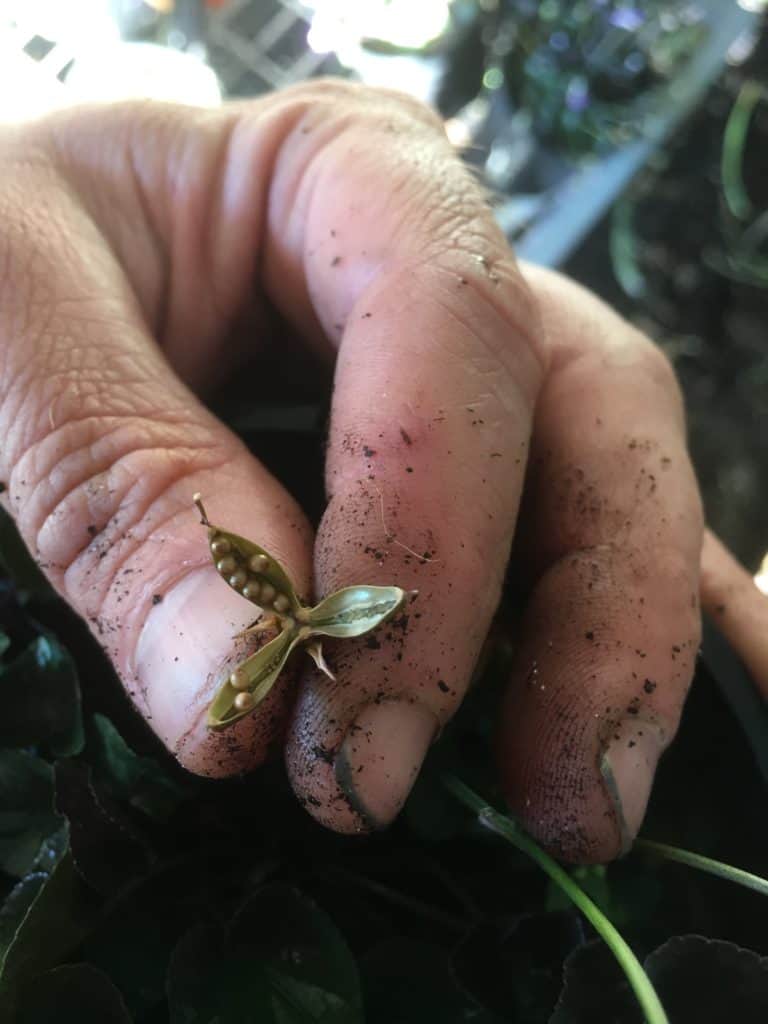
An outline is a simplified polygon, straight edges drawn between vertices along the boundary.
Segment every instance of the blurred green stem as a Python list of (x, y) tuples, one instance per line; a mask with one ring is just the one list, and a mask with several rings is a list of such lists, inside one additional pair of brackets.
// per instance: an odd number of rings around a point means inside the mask
[(696, 853), (665, 844), (644, 840), (637, 840), (634, 845), (635, 849), (648, 852), (662, 858), (678, 862), (743, 886), (758, 892), (764, 895), (768, 895), (768, 880), (746, 871)]
[(747, 80), (741, 87), (729, 115), (724, 131), (721, 158), (721, 176), (725, 201), (732, 215), (739, 220), (746, 220), (752, 213), (753, 205), (745, 188), (743, 174), (743, 160), (747, 137), (754, 108), (760, 100), (766, 98), (766, 89), (762, 84), (753, 80)]

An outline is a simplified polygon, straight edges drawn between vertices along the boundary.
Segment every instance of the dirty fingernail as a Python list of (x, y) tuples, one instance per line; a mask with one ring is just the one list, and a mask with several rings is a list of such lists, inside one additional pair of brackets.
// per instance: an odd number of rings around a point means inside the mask
[(636, 718), (626, 718), (616, 728), (602, 758), (601, 771), (607, 791), (614, 804), (621, 835), (621, 852), (625, 854), (629, 850), (641, 827), (652, 785), (657, 763), (664, 746), (662, 734), (657, 726)]
[(393, 820), (406, 800), (430, 745), (438, 730), (438, 722), (434, 714), (423, 705), (402, 700), (392, 700), (367, 705), (359, 713), (348, 731), (334, 763), (336, 779), (353, 809), (369, 829), (383, 828)]

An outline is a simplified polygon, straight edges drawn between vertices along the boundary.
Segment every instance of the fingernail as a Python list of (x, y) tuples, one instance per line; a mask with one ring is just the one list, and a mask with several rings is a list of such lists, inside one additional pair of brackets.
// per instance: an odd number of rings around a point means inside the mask
[(658, 727), (641, 719), (625, 718), (614, 730), (601, 762), (601, 772), (608, 793), (614, 805), (621, 836), (621, 854), (628, 852), (641, 827), (652, 785), (657, 763), (664, 746), (662, 734)]
[(368, 829), (382, 829), (394, 819), (406, 800), (426, 754), (438, 729), (437, 717), (421, 704), (400, 699), (369, 704), (360, 711), (349, 730), (335, 760), (335, 778), (353, 808)]

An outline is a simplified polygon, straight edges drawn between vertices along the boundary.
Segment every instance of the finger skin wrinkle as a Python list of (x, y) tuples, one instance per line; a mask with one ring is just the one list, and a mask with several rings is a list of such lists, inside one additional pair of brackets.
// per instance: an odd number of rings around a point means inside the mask
[[(16, 512), (20, 528), (55, 579), (62, 579), (75, 561), (79, 552), (92, 543), (116, 513), (136, 491), (142, 492), (144, 479), (151, 479), (154, 487), (171, 487), (176, 479), (225, 460), (227, 454), (204, 429), (190, 425), (171, 426), (138, 418), (101, 418), (93, 417), (62, 428), (29, 449), (14, 471), (11, 481), (13, 493), (17, 495)], [(81, 536), (66, 523), (89, 525), (88, 533)]]

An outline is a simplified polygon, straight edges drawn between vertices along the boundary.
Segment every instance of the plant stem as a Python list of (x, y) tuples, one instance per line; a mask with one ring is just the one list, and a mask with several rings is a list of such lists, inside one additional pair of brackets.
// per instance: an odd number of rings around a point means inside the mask
[(643, 1011), (647, 1024), (669, 1024), (668, 1018), (648, 977), (633, 952), (614, 926), (574, 881), (566, 871), (511, 819), (493, 809), (478, 795), (457, 778), (449, 775), (443, 778), (444, 784), (455, 797), (476, 814), (480, 823), (485, 827), (501, 836), (529, 856), (561, 889), (586, 917), (607, 945), (620, 965)]
[(676, 861), (759, 892), (764, 895), (768, 895), (768, 880), (746, 871), (696, 853), (672, 846), (647, 840), (637, 840), (634, 845), (638, 848), (643, 849), (672, 861)]
[(745, 188), (743, 177), (743, 157), (750, 123), (755, 106), (765, 95), (765, 89), (761, 84), (752, 80), (747, 80), (742, 85), (727, 120), (723, 136), (721, 159), (721, 177), (725, 201), (732, 215), (739, 220), (746, 220), (754, 207)]

